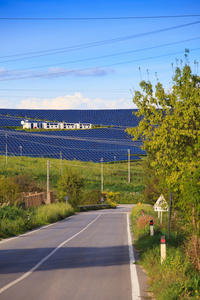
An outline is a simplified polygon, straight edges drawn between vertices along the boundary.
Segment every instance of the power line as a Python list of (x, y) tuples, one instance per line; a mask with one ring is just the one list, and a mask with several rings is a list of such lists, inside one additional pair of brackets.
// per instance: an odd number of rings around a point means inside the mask
[[(47, 92), (45, 91), (52, 92), (58, 92), (62, 91), (65, 92), (74, 92), (74, 90), (70, 89), (62, 89), (64, 90), (56, 89), (2, 89), (0, 88), (1, 91), (38, 91)], [(82, 91), (92, 92), (96, 91), (103, 92), (109, 92), (118, 91), (118, 92), (131, 91), (128, 89), (83, 89), (81, 88)]]
[(192, 15), (186, 14), (188, 15), (170, 15), (150, 16), (126, 16), (106, 17), (1, 17), (0, 20), (14, 20), (19, 21), (17, 20), (28, 21), (66, 21), (75, 20), (73, 21), (80, 20), (120, 20), (139, 19), (155, 19), (172, 18), (176, 18), (195, 17), (199, 17), (200, 15), (198, 14), (190, 14)]
[[(126, 64), (133, 63), (146, 60), (159, 58), (178, 54), (185, 53), (185, 51), (179, 51), (177, 52), (160, 55), (150, 57), (146, 58), (139, 59), (126, 61), (125, 62), (115, 63), (107, 65), (97, 66), (89, 68), (80, 69), (63, 71), (50, 73), (34, 75), (32, 75), (21, 77), (17, 77), (4, 79), (0, 79), (0, 81), (21, 80), (19, 79), (23, 79), (38, 78), (57, 76), (64, 76), (70, 74), (77, 73), (75, 72), (80, 72), (97, 69), (104, 68), (121, 65)], [(194, 49), (190, 49), (190, 52), (193, 51), (199, 50), (200, 48), (196, 48)]]
[(61, 65), (69, 64), (73, 63), (89, 61), (99, 59), (110, 57), (118, 56), (122, 55), (126, 55), (132, 53), (140, 52), (143, 51), (150, 50), (163, 47), (169, 46), (181, 43), (191, 41), (200, 39), (200, 37), (195, 37), (197, 38), (188, 39), (180, 41), (173, 42), (165, 44), (155, 46), (144, 48), (128, 51), (117, 53), (107, 55), (99, 56), (91, 58), (77, 60), (52, 64), (37, 66), (24, 68), (20, 69), (8, 70), (4, 71), (4, 75), (5, 74), (8, 72), (13, 72), (26, 70), (35, 69), (39, 68), (56, 66)]
[[(89, 43), (66, 47), (42, 51), (25, 53), (21, 54), (6, 56), (0, 57), (2, 58), (9, 57), (13, 57), (25, 55), (41, 53), (45, 53), (43, 54), (42, 54), (15, 59), (10, 60), (2, 61), (0, 63), (22, 60), (39, 57), (57, 54), (65, 52), (79, 50), (87, 48), (101, 46), (107, 44), (119, 42), (123, 41), (142, 37), (150, 35), (164, 32), (181, 28), (188, 26), (195, 25), (200, 23), (200, 20), (196, 22), (188, 23), (176, 26), (166, 28), (137, 34), (126, 36), (105, 40)], [(52, 53), (47, 53), (50, 52)]]

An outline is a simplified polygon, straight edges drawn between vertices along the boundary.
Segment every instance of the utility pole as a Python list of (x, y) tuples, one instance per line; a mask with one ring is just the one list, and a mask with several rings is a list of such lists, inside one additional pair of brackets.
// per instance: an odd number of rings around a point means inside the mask
[(22, 146), (19, 146), (20, 150), (20, 155), (22, 158)]
[(21, 162), (21, 170), (23, 170), (22, 159), (22, 146), (21, 145), (19, 146), (20, 150)]
[(49, 160), (47, 160), (47, 204), (50, 204), (50, 196), (49, 181), (49, 169), (50, 163), (49, 165)]
[(63, 170), (62, 157), (62, 151), (60, 151), (60, 157), (61, 171), (61, 175), (63, 175)]
[(128, 149), (128, 183), (130, 183), (130, 149)]
[(103, 158), (101, 158), (101, 193), (103, 193)]
[(7, 165), (7, 132), (5, 136), (6, 136), (6, 167)]

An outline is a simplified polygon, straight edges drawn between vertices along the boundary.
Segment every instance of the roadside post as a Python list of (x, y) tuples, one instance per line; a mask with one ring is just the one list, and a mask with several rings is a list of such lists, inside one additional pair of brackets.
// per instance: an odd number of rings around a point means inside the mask
[(163, 262), (166, 258), (166, 244), (165, 235), (161, 236), (161, 265)]
[(150, 236), (154, 236), (154, 229), (153, 224), (153, 220), (150, 220)]
[(104, 203), (104, 199), (102, 195), (101, 200), (102, 205)]
[(69, 199), (71, 198), (67, 195), (64, 197), (66, 204), (69, 204)]

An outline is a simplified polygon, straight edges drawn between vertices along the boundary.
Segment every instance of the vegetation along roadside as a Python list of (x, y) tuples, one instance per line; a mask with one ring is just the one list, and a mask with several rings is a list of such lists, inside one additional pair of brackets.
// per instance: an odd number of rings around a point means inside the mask
[[(154, 295), (157, 300), (200, 299), (200, 278), (199, 273), (192, 263), (192, 257), (188, 254), (187, 245), (189, 238), (188, 232), (184, 227), (180, 227), (181, 221), (177, 215), (176, 220), (172, 220), (171, 229), (169, 240), (167, 240), (166, 258), (161, 265), (161, 252), (160, 250), (161, 236), (167, 236), (168, 217), (168, 213), (163, 213), (163, 220), (161, 225), (158, 216), (158, 212), (154, 212), (153, 206), (142, 205), (138, 205), (133, 208), (131, 216), (132, 230), (134, 237), (134, 246), (139, 252), (141, 266), (146, 270), (148, 277), (149, 291)], [(154, 220), (154, 236), (150, 236), (150, 220)]]
[[(143, 207), (144, 215), (142, 215), (140, 206), (133, 210), (132, 216), (133, 230), (136, 239), (135, 244), (141, 255), (141, 263), (149, 275), (150, 288), (156, 298), (161, 300), (192, 299), (200, 299), (200, 187), (200, 90), (200, 77), (193, 73), (186, 60), (185, 66), (176, 66), (170, 90), (166, 91), (157, 78), (157, 83), (154, 88), (149, 80), (140, 82), (141, 90), (134, 93), (133, 101), (138, 107), (136, 114), (141, 120), (138, 126), (126, 130), (133, 135), (134, 140), (142, 139), (143, 143), (142, 149), (147, 152), (147, 158), (145, 164), (145, 180), (146, 186), (144, 192), (145, 202), (151, 205), (150, 207)], [(159, 223), (152, 206), (162, 193), (165, 199), (170, 199), (168, 207), (173, 216), (167, 220), (166, 213), (162, 224)], [(162, 235), (167, 235), (167, 257), (161, 265), (160, 242)], [(149, 223), (150, 219), (154, 220), (155, 236), (149, 236)], [(170, 236), (167, 228), (171, 221)], [(186, 59), (189, 52), (185, 52)]]

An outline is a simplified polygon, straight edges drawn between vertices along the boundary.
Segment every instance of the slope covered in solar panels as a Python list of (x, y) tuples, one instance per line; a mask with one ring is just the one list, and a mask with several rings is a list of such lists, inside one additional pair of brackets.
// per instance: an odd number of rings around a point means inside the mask
[(130, 154), (135, 155), (133, 159), (139, 159), (138, 155), (145, 154), (145, 152), (140, 149), (139, 144), (132, 141), (131, 137), (120, 128), (104, 128), (100, 129), (86, 130), (57, 131), (37, 132), (29, 133), (24, 131), (6, 130), (0, 130), (0, 154), (5, 156), (6, 142), (5, 134), (7, 133), (7, 151), (8, 155), (17, 155), (48, 157), (59, 158), (61, 151), (63, 159), (71, 160), (75, 159), (83, 161), (87, 161), (100, 162), (101, 158), (107, 162), (116, 160), (120, 161), (128, 159), (128, 149), (130, 149)]
[(0, 115), (0, 127), (11, 126), (21, 126), (21, 122), (23, 119), (21, 118), (8, 116), (4, 115)]
[(59, 122), (65, 121), (71, 123), (81, 122), (84, 123), (91, 123), (95, 125), (99, 125), (100, 124), (105, 125), (109, 125), (129, 127), (137, 126), (138, 122), (138, 118), (133, 114), (138, 110), (128, 109), (120, 109), (98, 110), (35, 110), (29, 109), (31, 110), (25, 109), (0, 109), (0, 114), (3, 115), (18, 116), (22, 118), (26, 118), (46, 120), (53, 121), (61, 121)]

